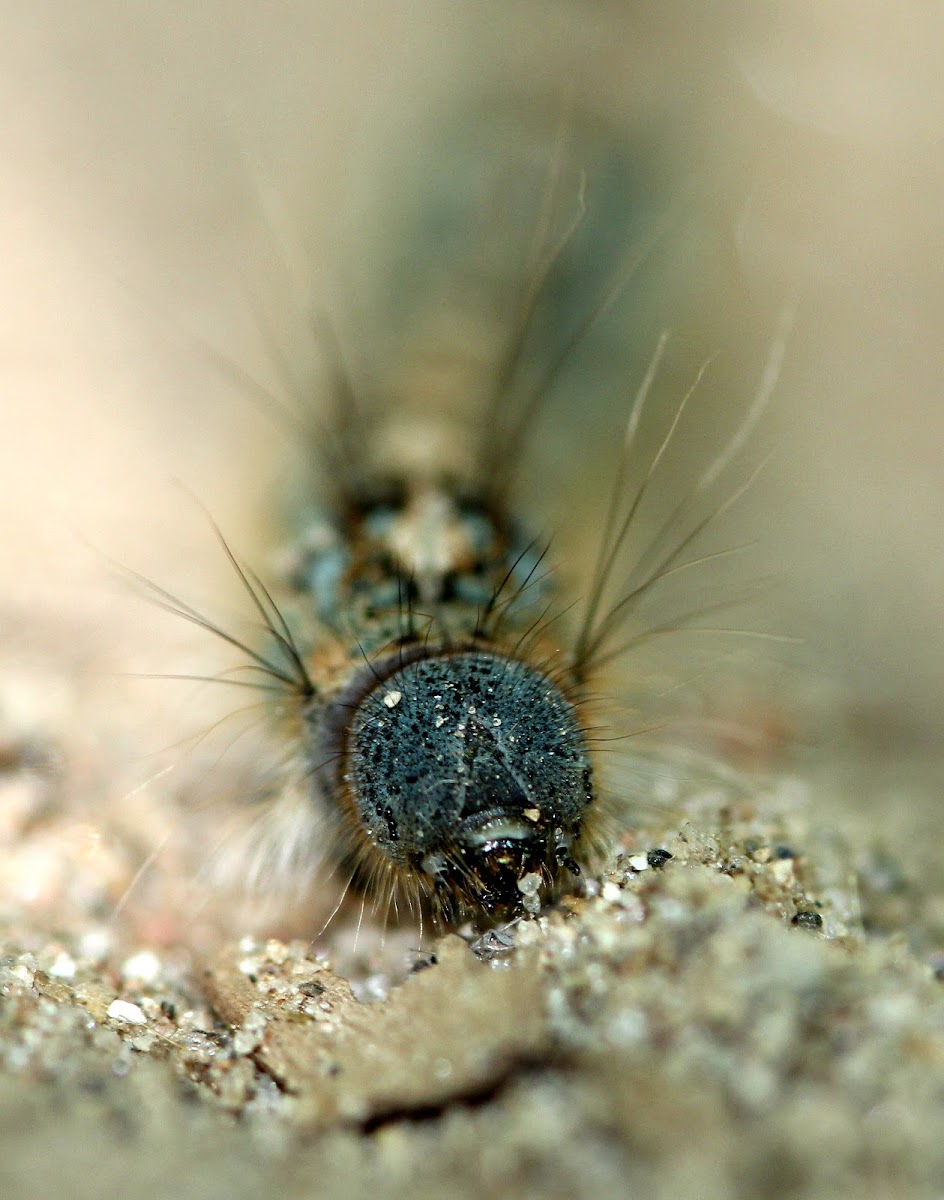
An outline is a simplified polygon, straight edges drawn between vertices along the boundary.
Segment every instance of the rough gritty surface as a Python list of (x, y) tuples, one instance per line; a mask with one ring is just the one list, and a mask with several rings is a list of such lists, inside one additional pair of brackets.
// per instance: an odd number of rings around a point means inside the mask
[[(20, 929), (0, 957), (0, 1129), (0, 1189), (7, 1195), (70, 1194), (281, 1196), (650, 1196), (811, 1197), (936, 1195), (944, 1184), (944, 993), (931, 951), (938, 935), (933, 906), (909, 910), (905, 878), (815, 827), (815, 794), (795, 782), (746, 790), (727, 784), (693, 793), (667, 822), (629, 832), (605, 872), (552, 911), (483, 934), (428, 939), (423, 950), (350, 953), (350, 929), (333, 934), (340, 970), (332, 969), (329, 945), (244, 938), (207, 961), (176, 949), (124, 945), (118, 927), (99, 926), (56, 938)], [(393, 947), (410, 946), (408, 934), (391, 938)]]

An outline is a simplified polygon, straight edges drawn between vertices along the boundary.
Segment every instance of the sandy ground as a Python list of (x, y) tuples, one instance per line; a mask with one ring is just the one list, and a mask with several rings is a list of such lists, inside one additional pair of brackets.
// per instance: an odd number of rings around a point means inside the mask
[[(276, 1196), (940, 1196), (944, 1051), (941, 772), (941, 407), (940, 18), (930, 5), (905, 4), (893, 22), (841, 0), (782, 13), (775, 5), (579, 5), (287, 4), (274, 16), (261, 8), (0, 3), (1, 400), (0, 539), (0, 1181), (5, 1195)], [(784, 296), (797, 296), (797, 315), (777, 395), (754, 455), (779, 447), (764, 480), (718, 537), (761, 542), (750, 570), (773, 580), (753, 620), (805, 640), (787, 662), (753, 658), (708, 674), (680, 648), (658, 670), (699, 681), (681, 711), (710, 719), (697, 758), (672, 742), (653, 764), (620, 759), (610, 785), (625, 800), (626, 824), (601, 872), (555, 910), (484, 937), (390, 934), (342, 918), (316, 944), (262, 924), (208, 890), (195, 865), (240, 782), (241, 755), (179, 744), (232, 710), (211, 689), (124, 677), (131, 672), (215, 670), (207, 639), (138, 601), (112, 559), (228, 615), (241, 601), (199, 506), (204, 504), (253, 562), (266, 563), (281, 539), (273, 496), (286, 464), (283, 432), (209, 364), (195, 341), (210, 342), (274, 390), (284, 390), (252, 312), (258, 306), (303, 379), (316, 358), (292, 294), (315, 285), (371, 373), (386, 379), (400, 320), (428, 329), (423, 223), (399, 236), (418, 196), (460, 194), (454, 213), (477, 212), (453, 139), (468, 99), (566, 93), (622, 134), (652, 211), (679, 205), (682, 216), (551, 404), (535, 441), (528, 503), (559, 533), (571, 579), (580, 580), (626, 405), (659, 332), (672, 330), (655, 429), (707, 356), (715, 356), (690, 427), (667, 465), (666, 496), (685, 483), (755, 391)], [(612, 229), (632, 233), (634, 219), (616, 209)]]
[(601, 876), (547, 914), (477, 936), (434, 938), (418, 951), (414, 934), (392, 935), (382, 947), (368, 925), (356, 950), (342, 921), (320, 944), (244, 938), (208, 959), (144, 941), (122, 949), (112, 928), (87, 922), (82, 932), (50, 938), (15, 929), (1, 959), (4, 1152), (0, 1176), (10, 1194), (94, 1196), (119, 1188), (125, 1195), (333, 1195), (722, 1196), (932, 1196), (940, 1185), (944, 1030), (940, 956), (928, 955), (928, 941), (939, 946), (942, 909), (885, 849), (858, 856), (811, 812), (842, 794), (824, 781), (813, 787), (793, 779), (766, 786), (683, 788), (681, 820), (628, 832)]

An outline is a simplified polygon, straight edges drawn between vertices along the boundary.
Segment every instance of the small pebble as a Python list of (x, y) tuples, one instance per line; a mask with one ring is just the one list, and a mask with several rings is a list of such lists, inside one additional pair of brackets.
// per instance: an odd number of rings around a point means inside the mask
[(56, 957), (48, 969), (48, 974), (56, 978), (65, 979), (71, 979), (75, 976), (76, 970), (76, 962), (71, 956), (61, 951)]
[(138, 1005), (117, 998), (109, 1006), (106, 1014), (108, 1018), (126, 1024), (142, 1025), (146, 1023), (147, 1019), (143, 1011)]
[(823, 918), (818, 912), (807, 910), (801, 910), (796, 913), (792, 919), (791, 924), (794, 926), (811, 930), (820, 930), (823, 925)]
[(522, 906), (529, 914), (534, 915), (540, 911), (541, 905), (539, 890), (542, 882), (541, 877), (537, 872), (531, 872), (518, 879), (517, 886), (523, 897)]

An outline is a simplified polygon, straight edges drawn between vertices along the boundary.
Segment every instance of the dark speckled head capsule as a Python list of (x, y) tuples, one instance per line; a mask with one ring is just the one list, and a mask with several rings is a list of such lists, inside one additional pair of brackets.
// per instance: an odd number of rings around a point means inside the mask
[(576, 708), (556, 682), (537, 667), (490, 649), (473, 648), (421, 652), (412, 662), (397, 656), (372, 668), (369, 685), (360, 696), (340, 696), (322, 716), (333, 764), (325, 769), (327, 789), (354, 828), (352, 864), (364, 876), (385, 871), (429, 897), (438, 914), (451, 922), (470, 915), (508, 916), (521, 908), (526, 894), (552, 895), (565, 871), (576, 872), (575, 854), (592, 796), (591, 764)]

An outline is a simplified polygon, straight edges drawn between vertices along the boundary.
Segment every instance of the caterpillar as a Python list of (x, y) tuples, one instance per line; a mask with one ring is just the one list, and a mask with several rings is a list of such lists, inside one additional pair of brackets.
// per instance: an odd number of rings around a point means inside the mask
[[(295, 507), (295, 534), (274, 589), (237, 557), (221, 533), (220, 542), (265, 633), (261, 640), (243, 639), (161, 588), (151, 589), (160, 603), (213, 633), (244, 656), (239, 683), (266, 693), (275, 739), (289, 749), (272, 795), (245, 835), (243, 875), (261, 891), (277, 889), (288, 879), (336, 876), (340, 883), (332, 917), (351, 894), (387, 919), (432, 917), (438, 927), (491, 923), (538, 911), (586, 875), (609, 840), (615, 816), (604, 799), (600, 763), (606, 745), (630, 733), (607, 720), (602, 674), (642, 644), (725, 605), (707, 605), (637, 630), (631, 625), (641, 603), (666, 579), (744, 548), (698, 553), (699, 540), (752, 484), (756, 470), (705, 513), (699, 507), (738, 455), (771, 397), (787, 332), (780, 330), (760, 389), (739, 428), (672, 508), (649, 543), (629, 554), (640, 516), (705, 368), (698, 371), (646, 461), (637, 445), (669, 335), (658, 336), (629, 410), (590, 578), (570, 596), (554, 563), (555, 546), (514, 511), (514, 480), (524, 468), (527, 440), (561, 371), (623, 289), (645, 252), (632, 247), (605, 280), (598, 277), (616, 256), (587, 235), (591, 166), (605, 164), (611, 189), (621, 160), (598, 131), (582, 136), (579, 166), (562, 169), (559, 135), (536, 140), (526, 118), (513, 144), (530, 148), (514, 177), (533, 193), (534, 142), (539, 141), (542, 185), (524, 223), (526, 250), (489, 279), (481, 301), (464, 293), (461, 304), (488, 314), (474, 351), (451, 357), (447, 338), (432, 336), (432, 356), (413, 355), (407, 384), (357, 381), (339, 337), (320, 316), (317, 324), (330, 366), (330, 403), (287, 418), (316, 479)], [(599, 294), (573, 318), (591, 288)]]

